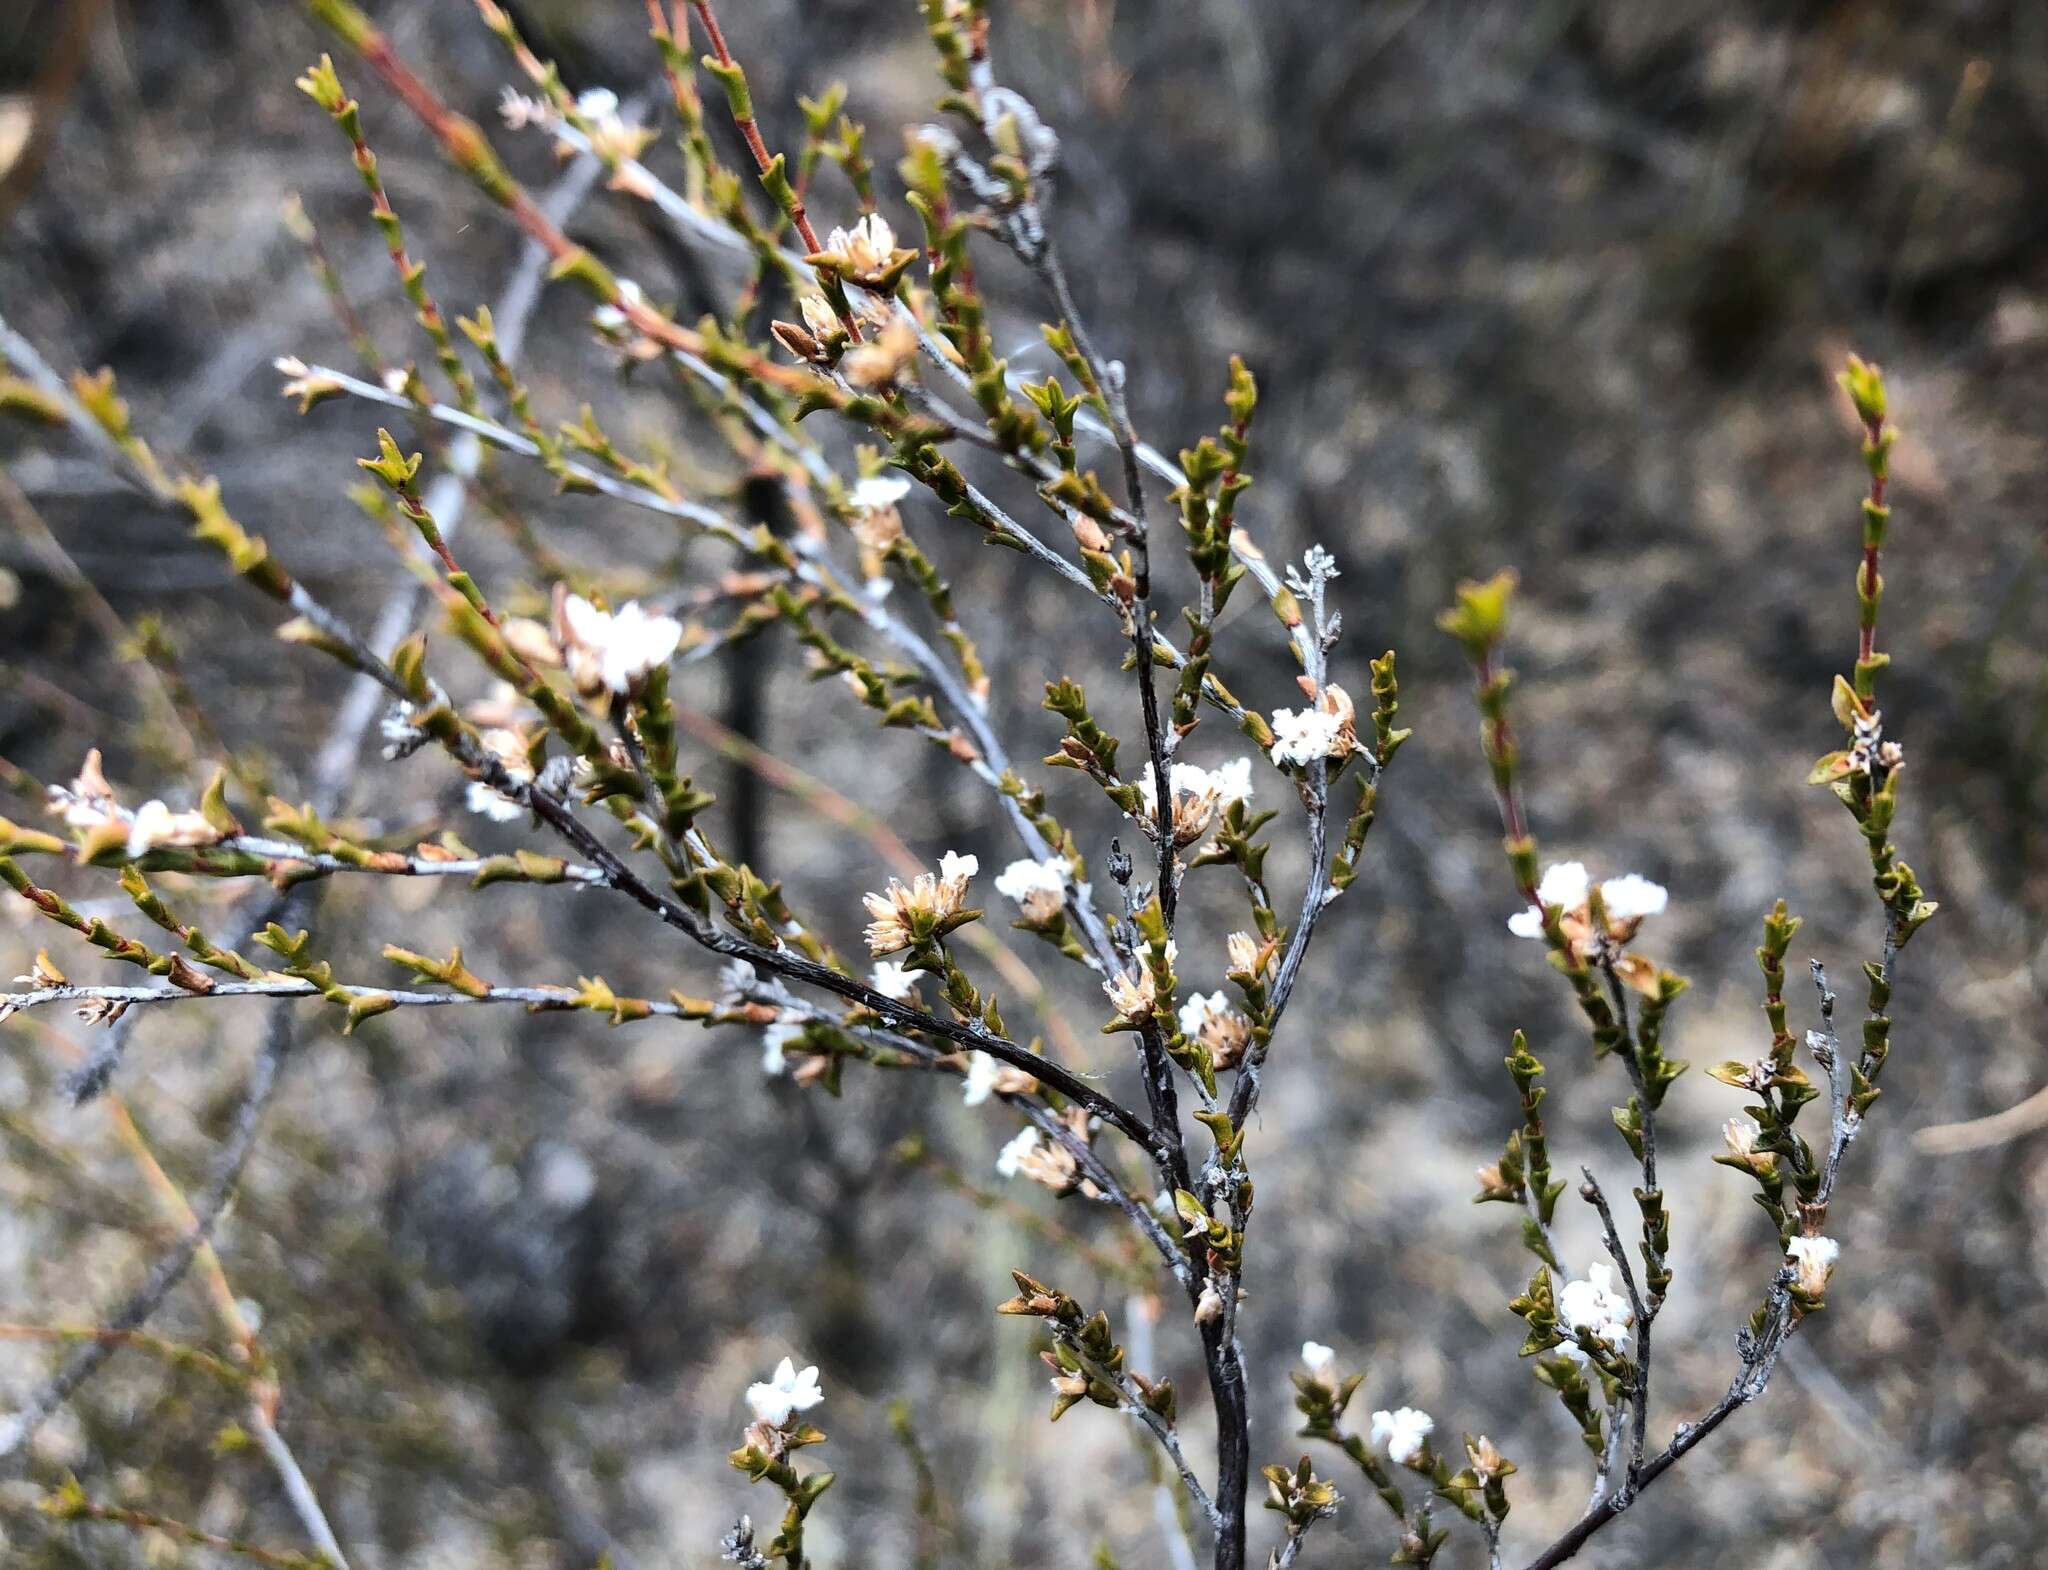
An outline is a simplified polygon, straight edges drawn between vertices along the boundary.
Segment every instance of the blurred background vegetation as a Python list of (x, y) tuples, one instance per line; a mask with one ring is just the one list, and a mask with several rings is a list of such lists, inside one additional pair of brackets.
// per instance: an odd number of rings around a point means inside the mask
[[(1590, 1061), (1553, 975), (1502, 926), (1512, 904), (1457, 652), (1429, 624), (1456, 578), (1516, 564), (1525, 584), (1514, 648), (1532, 815), (1548, 849), (1670, 885), (1660, 956), (1694, 978), (1670, 1042), (1697, 1064), (1758, 1049), (1757, 921), (1778, 894), (1809, 919), (1793, 950), (1850, 977), (1877, 939), (1851, 826), (1803, 774), (1833, 739), (1826, 684), (1853, 657), (1857, 437), (1829, 375), (1850, 347), (1885, 365), (1902, 429), (1887, 577), (1888, 726), (1911, 760), (1900, 843), (1945, 911), (1908, 955), (1887, 1088), (1831, 1223), (1846, 1261), (1771, 1392), (1598, 1541), (1595, 1564), (2015, 1567), (2038, 1562), (2048, 1464), (2043, 1137), (2023, 1113), (1973, 1140), (1915, 1135), (2015, 1107), (2044, 1084), (2044, 393), (2048, 362), (2048, 11), (2025, 0), (1009, 0), (994, 7), (1003, 69), (1063, 137), (1056, 224), (1098, 336), (1130, 365), (1138, 425), (1168, 451), (1217, 423), (1227, 354), (1243, 353), (1263, 386), (1248, 519), (1271, 555), (1323, 542), (1339, 557), (1353, 692), (1367, 655), (1397, 647), (1412, 725), (1359, 885), (1325, 929), (1253, 1143), (1261, 1201), (1245, 1318), (1264, 1462), (1297, 1455), (1285, 1374), (1306, 1335), (1371, 1371), (1362, 1403), (1427, 1406), (1444, 1433), (1487, 1432), (1522, 1466), (1510, 1536), (1540, 1543), (1584, 1501), (1587, 1457), (1514, 1356), (1523, 1261), (1507, 1212), (1468, 1199), (1516, 1114), (1500, 1058), (1519, 1024), (1551, 1066), (1554, 1160), (1624, 1170), (1606, 1115), (1620, 1075)], [(1021, 1265), (1126, 1318), (1130, 1254), (1112, 1222), (1016, 1189), (979, 1202), (1007, 1128), (932, 1085), (851, 1075), (841, 1101), (761, 1077), (745, 1037), (455, 1011), (338, 1037), (315, 1017), (219, 1245), (281, 1369), (284, 1424), (359, 1568), (708, 1564), (747, 1491), (725, 1465), (745, 1386), (788, 1350), (822, 1365), (838, 1485), (812, 1522), (826, 1564), (1075, 1565), (1099, 1538), (1131, 1566), (1162, 1562), (1133, 1435), (1093, 1410), (1049, 1428), (1027, 1332), (988, 1313)], [(64, 364), (114, 365), (150, 439), (220, 474), (232, 505), (321, 593), (367, 617), (400, 572), (344, 493), (384, 411), (332, 404), (302, 422), (275, 393), (274, 355), (348, 363), (348, 345), (278, 215), (300, 193), (385, 352), (424, 360), (340, 144), (291, 79), (327, 43), (293, 6), (252, 0), (26, 0), (0, 15), (0, 311)], [(68, 559), (130, 628), (156, 626), (232, 752), (295, 801), (342, 684), (332, 666), (270, 642), (268, 614), (205, 551), (68, 447), (0, 428), (0, 755), (17, 790), (68, 776), (94, 743), (134, 798), (193, 790), (191, 758)], [(1008, 853), (971, 782), (825, 703), (772, 632), (747, 672), (706, 664), (677, 690), (706, 723), (739, 707), (768, 749), (842, 788), (856, 811), (757, 784), (704, 740), (701, 776), (754, 804), (757, 862), (850, 940), (885, 859), (860, 812), (890, 820), (916, 852)], [(280, 1546), (297, 1530), (260, 1459), (214, 1440), (237, 1404), (205, 1379), (126, 1354), (47, 1430), (0, 1495), (0, 1558), (39, 1570), (203, 1559), (158, 1537), (40, 1521), (32, 1502), (68, 1469), (96, 1495)], [(104, 1103), (72, 1110), (55, 1089), (85, 1033), (52, 1010), (0, 1032), (0, 1320), (91, 1324), (136, 1281), (164, 1232)], [(560, 891), (333, 887), (317, 926), (341, 973), (372, 979), (380, 942), (447, 948), (503, 981), (602, 972), (624, 991), (703, 990), (708, 968), (611, 909)], [(1708, 1162), (1739, 1097), (1692, 1073), (1667, 1113), (1676, 1270), (1658, 1422), (1667, 1428), (1719, 1394), (1772, 1253), (1741, 1178)], [(797, 142), (794, 96), (843, 78), (883, 169), (936, 90), (914, 8), (878, 0), (747, 0), (725, 18), (773, 146)], [(1075, 637), (1075, 606), (915, 501), (909, 518), (982, 614), (998, 713), (1026, 758), (1055, 739), (1036, 702), (1047, 675), (1107, 676), (1117, 650)], [(201, 1182), (263, 1021), (208, 1007), (144, 1021), (116, 1087), (174, 1178)], [(341, 61), (411, 235), (449, 312), (495, 296), (519, 246), (360, 68)], [(543, 301), (525, 364), (551, 418), (593, 401), (615, 432), (713, 490), (740, 480), (697, 449), (669, 385), (619, 374), (566, 293)], [(500, 467), (489, 488), (566, 558), (615, 564), (627, 585), (711, 582), (722, 555)], [(653, 82), (640, 5), (533, 0), (514, 9), (576, 88)], [(395, 0), (372, 9), (457, 104), (484, 123), (511, 69), (465, 4)], [(728, 282), (615, 199), (592, 199), (574, 234), (687, 313)], [(391, 829), (460, 811), (460, 783), (425, 760), (366, 768), (357, 809)], [(1224, 651), (1266, 706), (1288, 700), (1284, 654), (1253, 617)], [(1310, 1561), (1384, 1555), (1385, 1524), (1362, 1488)], [(1039, 308), (1025, 281), (989, 259), (1001, 341), (1026, 346)], [(218, 1348), (214, 1319), (190, 1287), (158, 1319), (163, 1334)], [(0, 1346), (0, 1407), (50, 1365), (47, 1346)], [(472, 538), (482, 576), (523, 573), (512, 537), (483, 517)], [(1156, 1358), (1198, 1405), (1199, 1366), (1170, 1316)], [(9, 906), (0, 933), (14, 970), (47, 938)], [(1597, 1239), (1567, 1200), (1566, 1262), (1583, 1270)], [(553, 175), (539, 142), (498, 138), (527, 180)], [(1092, 854), (1114, 829), (1066, 787)], [(928, 1464), (943, 1504), (921, 1525), (910, 1506)], [(828, 222), (851, 209), (829, 182), (813, 207)], [(463, 821), (491, 849), (517, 833)]]

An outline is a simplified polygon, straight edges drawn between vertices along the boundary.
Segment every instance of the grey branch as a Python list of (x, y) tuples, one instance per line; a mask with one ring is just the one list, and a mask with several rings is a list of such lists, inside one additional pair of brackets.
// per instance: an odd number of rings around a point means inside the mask
[(9, 1417), (0, 1423), (0, 1459), (20, 1452), (47, 1419), (108, 1360), (121, 1343), (119, 1337), (144, 1325), (185, 1275), (201, 1246), (209, 1241), (254, 1146), (256, 1135), (294, 1041), (290, 1011), (278, 1008), (270, 1017), (262, 1046), (251, 1069), (229, 1134), (217, 1153), (205, 1191), (193, 1209), (195, 1224), (156, 1262), (143, 1284), (106, 1322), (117, 1335), (84, 1344)]

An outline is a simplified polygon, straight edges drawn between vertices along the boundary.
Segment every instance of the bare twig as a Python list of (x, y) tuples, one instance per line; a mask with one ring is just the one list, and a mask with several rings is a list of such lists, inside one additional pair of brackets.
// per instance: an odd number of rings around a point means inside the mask
[[(195, 1222), (173, 1248), (158, 1259), (142, 1285), (107, 1321), (107, 1328), (118, 1333), (133, 1331), (145, 1324), (185, 1275), (200, 1247), (209, 1241), (254, 1146), (257, 1132), (293, 1044), (292, 1015), (280, 1008), (269, 1017), (262, 1046), (250, 1071), (231, 1130), (216, 1154), (207, 1186), (194, 1210)], [(83, 1346), (27, 1398), (15, 1412), (0, 1422), (0, 1459), (19, 1453), (42, 1425), (117, 1350), (119, 1340), (108, 1339)]]

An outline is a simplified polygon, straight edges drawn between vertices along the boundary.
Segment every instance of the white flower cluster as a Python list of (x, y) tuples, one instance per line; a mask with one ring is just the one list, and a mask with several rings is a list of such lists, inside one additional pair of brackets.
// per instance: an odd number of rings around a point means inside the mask
[(1271, 719), (1275, 740), (1271, 750), (1272, 760), (1278, 765), (1306, 766), (1333, 753), (1337, 745), (1340, 727), (1337, 717), (1314, 709), (1295, 711), (1282, 709), (1274, 712)]
[(1219, 990), (1208, 995), (1193, 992), (1182, 1004), (1177, 1015), (1180, 1032), (1190, 1040), (1199, 1041), (1209, 1052), (1212, 1064), (1217, 1069), (1236, 1068), (1250, 1039), (1251, 1022), (1234, 1008), (1226, 994)]
[[(1666, 888), (1633, 872), (1600, 883), (1600, 898), (1611, 923), (1630, 923), (1664, 912), (1669, 902)], [(1583, 862), (1573, 861), (1547, 866), (1535, 892), (1538, 905), (1558, 908), (1569, 916), (1586, 910), (1592, 895), (1591, 879)], [(1510, 931), (1520, 937), (1542, 939), (1544, 935), (1543, 913), (1533, 907), (1516, 912), (1508, 921)]]
[[(1568, 1332), (1585, 1332), (1594, 1342), (1618, 1354), (1626, 1353), (1634, 1317), (1627, 1299), (1613, 1289), (1613, 1267), (1603, 1263), (1591, 1266), (1585, 1279), (1568, 1282), (1557, 1295), (1558, 1320)], [(1557, 1348), (1558, 1353), (1582, 1365), (1590, 1362), (1590, 1355), (1577, 1343), (1569, 1339)]]
[(522, 94), (509, 84), (502, 87), (499, 102), (499, 114), (507, 129), (516, 131), (532, 126), (545, 126), (551, 124), (554, 117), (552, 107), (543, 100)]
[(1275, 739), (1270, 749), (1271, 762), (1280, 767), (1306, 767), (1324, 758), (1339, 761), (1349, 757), (1357, 745), (1355, 731), (1355, 707), (1347, 692), (1337, 683), (1327, 683), (1317, 693), (1306, 676), (1300, 682), (1315, 702), (1300, 711), (1281, 709), (1273, 712), (1270, 721)]
[(398, 699), (384, 711), (379, 723), (380, 734), (383, 741), (382, 755), (387, 762), (408, 756), (426, 741), (427, 733), (412, 722), (416, 707), (408, 701)]
[[(1211, 771), (1192, 764), (1173, 762), (1168, 773), (1175, 844), (1190, 845), (1205, 833), (1216, 815), (1236, 803), (1252, 800), (1251, 760), (1240, 756)], [(1141, 805), (1140, 825), (1155, 830), (1160, 806), (1155, 769), (1149, 762), (1138, 782)]]
[[(1035, 1126), (1026, 1126), (1004, 1145), (996, 1161), (996, 1173), (1005, 1178), (1024, 1178), (1061, 1196), (1078, 1190), (1089, 1198), (1099, 1197), (1101, 1191), (1082, 1175), (1081, 1160), (1070, 1146), (1084, 1148), (1089, 1144), (1094, 1122), (1080, 1108), (1072, 1108), (1059, 1120), (1069, 1138), (1065, 1139), (1043, 1133)], [(1011, 1087), (1035, 1087), (1036, 1081), (1009, 1066), (999, 1064), (994, 1089), (999, 1093)]]
[(96, 748), (89, 751), (76, 778), (68, 785), (47, 788), (46, 806), (69, 827), (92, 831), (114, 824), (126, 827), (125, 854), (132, 859), (158, 847), (200, 847), (218, 842), (223, 836), (197, 811), (173, 811), (160, 799), (152, 799), (132, 811), (120, 805), (103, 774), (100, 751)]
[[(1206, 800), (1213, 811), (1237, 802), (1251, 800), (1254, 793), (1250, 759), (1238, 756), (1211, 771), (1194, 764), (1175, 762), (1169, 766), (1169, 780), (1177, 811), (1184, 797)], [(1141, 797), (1147, 816), (1155, 818), (1159, 807), (1156, 774), (1149, 762), (1139, 782)]]
[(865, 894), (862, 899), (871, 919), (864, 933), (872, 955), (879, 958), (909, 947), (922, 929), (929, 932), (934, 925), (958, 914), (962, 909), (969, 881), (979, 872), (978, 857), (948, 852), (941, 859), (938, 875), (919, 873), (908, 886), (893, 877), (884, 891)]
[[(1149, 1017), (1157, 1001), (1157, 981), (1144, 955), (1140, 953), (1135, 970), (1118, 972), (1103, 982), (1103, 989), (1118, 1017), (1124, 1019), (1137, 1019)], [(1168, 939), (1164, 958), (1169, 969), (1176, 963), (1179, 951), (1177, 940)]]

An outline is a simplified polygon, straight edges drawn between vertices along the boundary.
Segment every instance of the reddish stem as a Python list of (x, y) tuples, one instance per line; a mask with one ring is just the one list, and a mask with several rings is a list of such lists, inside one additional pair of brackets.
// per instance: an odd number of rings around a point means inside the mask
[[(711, 0), (689, 0), (705, 30), (710, 47), (722, 66), (732, 69), (735, 61), (721, 30)], [(735, 115), (734, 119), (754, 158), (760, 172), (765, 174), (773, 161), (753, 117)], [(797, 195), (791, 210), (791, 216), (810, 253), (816, 254), (821, 248), (800, 195)]]
[[(705, 30), (710, 47), (721, 65), (729, 70), (738, 68), (724, 37), (711, 0), (688, 0)], [(732, 118), (747, 144), (760, 173), (765, 177), (773, 161), (753, 116), (735, 113)], [(793, 184), (789, 215), (805, 245), (807, 255), (816, 255), (823, 249), (809, 220), (801, 188)], [(863, 341), (861, 329), (849, 310), (841, 315), (841, 320), (851, 340), (857, 343)]]
[[(363, 58), (408, 107), (458, 164), (473, 173), (486, 145), (479, 127), (450, 108), (397, 56), (385, 35), (373, 31), (355, 44)], [(581, 250), (510, 177), (493, 169), (487, 190), (520, 228), (558, 263), (573, 260)], [(702, 355), (707, 345), (700, 334), (662, 315), (648, 303), (616, 295), (609, 301), (624, 313), (640, 333), (669, 348)], [(818, 386), (816, 377), (776, 364), (762, 355), (746, 355), (746, 374), (783, 392), (799, 394)]]
[[(1874, 592), (1878, 580), (1880, 549), (1874, 543), (1863, 546), (1860, 586), (1866, 596)], [(1876, 626), (1874, 617), (1859, 629), (1859, 662), (1867, 662), (1873, 658), (1875, 651)], [(1881, 509), (1885, 505), (1886, 477), (1881, 473), (1872, 476), (1869, 500), (1873, 508)], [(1866, 423), (1868, 441), (1874, 449), (1881, 443), (1886, 419), (1881, 416)]]
[[(1518, 842), (1527, 838), (1526, 827), (1518, 792), (1511, 783), (1504, 787), (1497, 786), (1496, 793), (1505, 836), (1511, 841)], [(1496, 756), (1512, 747), (1513, 740), (1510, 726), (1504, 711), (1499, 721), (1486, 721), (1492, 733), (1487, 739), (1489, 754)], [(1492, 684), (1498, 672), (1495, 649), (1489, 648), (1479, 657), (1475, 667), (1478, 685), (1482, 693)], [(1532, 907), (1541, 909), (1534, 884), (1523, 884), (1521, 890)]]

